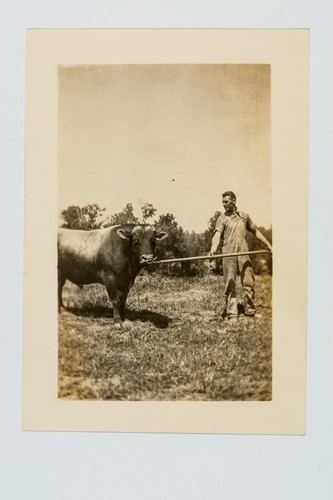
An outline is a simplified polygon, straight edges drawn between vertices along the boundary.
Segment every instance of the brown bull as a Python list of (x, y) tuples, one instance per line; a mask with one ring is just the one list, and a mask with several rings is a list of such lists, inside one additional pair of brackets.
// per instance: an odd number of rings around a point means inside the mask
[(128, 293), (133, 284), (138, 273), (144, 265), (153, 261), (156, 241), (167, 237), (167, 233), (163, 232), (158, 233), (148, 224), (137, 225), (133, 224), (126, 224), (90, 231), (64, 229), (59, 229), (58, 234), (58, 299), (59, 311), (63, 305), (62, 298), (62, 289), (67, 279), (79, 286), (92, 283), (99, 283), (104, 284), (112, 304), (114, 313), (114, 321), (121, 322), (124, 318), (124, 309)]

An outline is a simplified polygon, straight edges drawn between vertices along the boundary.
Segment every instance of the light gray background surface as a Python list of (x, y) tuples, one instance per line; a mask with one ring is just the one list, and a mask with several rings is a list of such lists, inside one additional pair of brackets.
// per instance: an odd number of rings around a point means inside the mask
[[(204, 500), (227, 499), (333, 499), (333, 473), (332, 348), (333, 344), (332, 297), (332, 242), (331, 229), (333, 170), (331, 166), (333, 63), (332, 10), (330, 0), (239, 1), (187, 1), (57, 0), (34, 0), (26, 2), (13, 0), (2, 4), (0, 43), (2, 72), (0, 98), (1, 102), (0, 125), (1, 150), (0, 179), (1, 226), (0, 237), (2, 279), (1, 294), (0, 363), (1, 412), (0, 417), (0, 497), (6, 499), (118, 499)], [(307, 435), (303, 437), (261, 436), (145, 435), (78, 433), (30, 433), (21, 431), (21, 404), (23, 241), (23, 205), (25, 29), (47, 28), (311, 28), (311, 56), (309, 254), (308, 378)], [(292, 208), (298, 197), (296, 192), (294, 200), (283, 200)]]

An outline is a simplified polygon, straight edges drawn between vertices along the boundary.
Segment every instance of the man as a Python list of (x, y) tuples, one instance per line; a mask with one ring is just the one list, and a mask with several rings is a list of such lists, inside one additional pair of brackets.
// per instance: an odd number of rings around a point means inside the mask
[[(269, 251), (272, 251), (272, 246), (254, 224), (248, 214), (237, 210), (236, 203), (236, 195), (231, 191), (225, 191), (222, 196), (222, 200), (225, 211), (217, 220), (211, 246), (210, 255), (214, 255), (222, 238), (222, 254), (245, 252), (249, 250), (246, 238), (247, 230), (253, 233), (259, 241), (263, 243)], [(236, 277), (237, 271), (239, 271), (244, 293), (244, 314), (249, 317), (254, 317), (256, 312), (255, 301), (254, 276), (253, 270), (250, 258), (247, 254), (246, 256), (226, 257), (222, 259), (224, 280), (225, 285), (224, 292), (226, 296), (226, 314), (229, 320), (233, 321), (237, 321), (238, 311), (236, 296)]]

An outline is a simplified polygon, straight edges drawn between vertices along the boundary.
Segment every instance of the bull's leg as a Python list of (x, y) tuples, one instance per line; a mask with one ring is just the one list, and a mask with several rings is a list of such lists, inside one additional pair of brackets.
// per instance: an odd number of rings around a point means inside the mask
[(125, 306), (127, 298), (128, 292), (121, 294), (120, 299), (120, 303), (119, 312), (122, 319), (123, 321), (125, 318)]
[(104, 283), (113, 308), (113, 317), (115, 323), (122, 323), (123, 319), (124, 302), (122, 297), (123, 295), (120, 290), (114, 277), (110, 276), (104, 278)]
[(58, 312), (61, 312), (61, 308), (64, 307), (62, 299), (62, 290), (66, 280), (67, 279), (59, 275), (58, 276)]
[(113, 292), (111, 289), (111, 293), (108, 289), (108, 293), (113, 309), (113, 314), (114, 322), (117, 323), (122, 323), (124, 319), (124, 310), (126, 298), (124, 299), (122, 294), (118, 292)]

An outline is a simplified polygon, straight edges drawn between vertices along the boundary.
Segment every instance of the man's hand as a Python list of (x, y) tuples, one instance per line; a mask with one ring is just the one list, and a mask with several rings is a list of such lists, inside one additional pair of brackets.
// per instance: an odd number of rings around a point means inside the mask
[(215, 270), (217, 265), (216, 261), (217, 260), (213, 258), (214, 253), (211, 249), (208, 254), (208, 258), (205, 265), (212, 271), (214, 271)]

